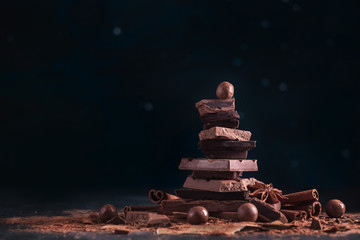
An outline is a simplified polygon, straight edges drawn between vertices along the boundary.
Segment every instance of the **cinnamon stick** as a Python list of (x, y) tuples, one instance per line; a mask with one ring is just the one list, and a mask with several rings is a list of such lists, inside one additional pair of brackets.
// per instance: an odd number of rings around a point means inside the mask
[(281, 212), (285, 215), (289, 222), (296, 220), (301, 220), (306, 218), (307, 217), (307, 213), (305, 211), (301, 210), (287, 210), (283, 209), (279, 211)]
[(320, 202), (313, 202), (313, 203), (302, 205), (286, 205), (282, 206), (282, 209), (291, 210), (302, 210), (306, 212), (307, 214), (307, 218), (314, 217), (312, 216), (317, 216), (321, 213), (322, 207)]
[(311, 189), (309, 190), (303, 191), (285, 195), (282, 195), (285, 197), (282, 199), (279, 200), (284, 204), (301, 205), (299, 204), (311, 203), (319, 200), (319, 194), (317, 190), (315, 189)]
[(149, 198), (151, 202), (158, 204), (162, 202), (163, 200), (178, 199), (178, 197), (171, 194), (169, 194), (161, 190), (159, 190), (151, 189), (149, 192)]
[(126, 217), (127, 212), (134, 211), (143, 211), (154, 212), (161, 213), (161, 207), (160, 205), (157, 205), (153, 206), (125, 206), (123, 209), (124, 214)]

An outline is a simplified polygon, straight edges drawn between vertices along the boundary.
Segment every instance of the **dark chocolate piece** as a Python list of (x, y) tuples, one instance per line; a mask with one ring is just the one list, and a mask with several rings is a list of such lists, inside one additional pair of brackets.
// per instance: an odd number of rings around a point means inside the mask
[(187, 222), (194, 225), (202, 224), (206, 223), (209, 217), (209, 213), (208, 213), (207, 209), (201, 206), (195, 206), (190, 209), (187, 215)]
[(267, 203), (256, 198), (252, 198), (250, 201), (250, 203), (254, 204), (257, 208), (260, 216), (260, 215), (264, 217), (263, 219), (267, 220), (274, 221), (278, 220), (284, 223), (288, 222), (285, 216), (281, 212), (277, 210)]
[(110, 204), (106, 204), (100, 209), (99, 214), (99, 221), (100, 223), (104, 223), (118, 216), (118, 213), (116, 207)]
[(138, 224), (142, 226), (149, 227), (165, 227), (170, 225), (170, 219), (165, 215), (155, 213), (147, 212), (146, 212), (131, 211), (127, 212), (126, 217), (125, 219), (127, 223)]
[(232, 111), (235, 109), (235, 99), (233, 98), (229, 99), (204, 99), (196, 103), (195, 105), (199, 112), (200, 116), (211, 113), (223, 112)]
[(177, 196), (178, 196), (183, 199), (202, 200), (244, 200), (248, 199), (249, 195), (249, 191), (231, 192), (217, 192), (200, 190), (192, 189), (179, 189), (175, 190)]
[(199, 148), (202, 150), (206, 157), (213, 159), (226, 158), (234, 159), (239, 158), (247, 158), (248, 151), (252, 148), (256, 147), (256, 141), (238, 141), (218, 140), (202, 140), (204, 141), (199, 141)]
[(207, 114), (200, 116), (200, 119), (204, 124), (214, 122), (222, 121), (227, 120), (231, 120), (235, 121), (239, 119), (240, 117), (237, 111), (228, 111), (226, 112), (211, 113)]
[(247, 203), (240, 206), (237, 211), (238, 220), (241, 221), (254, 222), (257, 220), (258, 216), (258, 210), (256, 206), (254, 204), (250, 203)]
[(229, 120), (217, 121), (204, 124), (203, 127), (203, 129), (209, 129), (215, 127), (222, 127), (235, 129), (239, 127), (239, 120), (231, 120), (231, 119)]
[(322, 225), (319, 219), (317, 218), (313, 218), (312, 221), (310, 228), (314, 230), (320, 230), (322, 229)]
[(231, 99), (233, 97), (234, 93), (234, 86), (230, 83), (226, 81), (224, 81), (219, 84), (216, 91), (216, 94), (219, 99)]
[(243, 204), (248, 202), (249, 201), (239, 200), (224, 201), (212, 200), (202, 200), (188, 201), (177, 199), (179, 200), (166, 200), (162, 201), (161, 205), (162, 209), (162, 212), (166, 213), (179, 212), (185, 212), (187, 213), (192, 207), (199, 206), (205, 207), (208, 211), (209, 212), (236, 212), (239, 206)]
[(210, 179), (217, 180), (235, 180), (239, 178), (242, 174), (242, 172), (235, 172), (217, 171), (193, 171), (191, 177), (195, 179), (203, 179), (212, 180)]
[(325, 211), (328, 216), (332, 218), (339, 218), (344, 214), (346, 209), (345, 204), (341, 201), (337, 199), (333, 199), (329, 201), (328, 201), (326, 205), (325, 206)]
[(229, 128), (221, 127), (215, 127), (206, 130), (202, 130), (198, 135), (200, 140), (213, 140), (217, 139), (217, 140), (221, 139), (226, 140), (247, 141), (249, 141), (251, 137), (251, 132), (242, 130)]

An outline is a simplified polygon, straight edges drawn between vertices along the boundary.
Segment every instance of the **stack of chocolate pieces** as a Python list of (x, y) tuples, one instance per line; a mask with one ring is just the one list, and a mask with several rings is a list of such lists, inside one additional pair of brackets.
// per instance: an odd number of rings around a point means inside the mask
[(217, 94), (220, 99), (204, 99), (196, 103), (204, 129), (199, 134), (199, 147), (203, 152), (206, 158), (186, 158), (182, 159), (178, 169), (192, 171), (192, 175), (187, 178), (183, 186), (186, 189), (180, 189), (176, 190), (176, 195), (184, 199), (230, 200), (238, 200), (247, 199), (249, 195), (248, 185), (252, 185), (258, 181), (253, 178), (241, 178), (243, 172), (248, 171), (258, 171), (257, 160), (253, 160), (247, 159), (248, 151), (256, 146), (256, 142), (250, 140), (251, 136), (251, 132), (237, 129), (239, 125), (239, 115), (235, 108), (235, 99), (232, 98), (234, 90), (233, 86), (227, 82), (223, 82), (218, 87)]

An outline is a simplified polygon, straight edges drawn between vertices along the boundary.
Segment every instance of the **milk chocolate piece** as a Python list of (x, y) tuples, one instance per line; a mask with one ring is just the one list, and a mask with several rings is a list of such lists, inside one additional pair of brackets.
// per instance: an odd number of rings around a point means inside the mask
[(223, 127), (228, 128), (235, 129), (239, 127), (239, 120), (229, 119), (231, 120), (225, 120), (212, 122), (206, 123), (203, 125), (203, 129), (209, 129), (217, 126), (219, 127)]
[(242, 172), (237, 172), (213, 171), (193, 171), (192, 175), (192, 178), (197, 179), (197, 178), (201, 179), (212, 180), (210, 179), (217, 180), (235, 180), (242, 176)]
[(211, 180), (197, 179), (193, 179), (190, 175), (186, 180), (183, 186), (185, 188), (189, 188), (202, 190), (218, 192), (227, 192), (248, 191), (247, 186), (250, 185), (254, 184), (257, 180), (253, 178), (244, 178), (236, 180)]
[(283, 195), (284, 197), (285, 198), (281, 199), (282, 204), (291, 204), (295, 205), (300, 204), (311, 203), (319, 200), (319, 194), (317, 190), (315, 189), (311, 189), (309, 190), (303, 191), (285, 195)]
[(282, 212), (290, 222), (296, 220), (302, 220), (306, 218), (307, 217), (307, 213), (305, 211), (301, 210), (287, 210), (283, 209), (279, 211)]
[(215, 127), (206, 130), (202, 130), (199, 134), (199, 139), (202, 140), (225, 139), (228, 140), (249, 141), (251, 137), (251, 132), (247, 131), (229, 128), (219, 127)]
[(193, 189), (178, 189), (176, 190), (175, 191), (177, 196), (178, 196), (183, 199), (202, 200), (245, 200), (249, 198), (249, 191), (228, 192), (217, 192), (201, 190)]
[(166, 213), (179, 212), (183, 212), (187, 213), (192, 207), (196, 206), (200, 206), (205, 207), (208, 211), (209, 212), (236, 212), (239, 206), (243, 204), (248, 202), (249, 201), (239, 200), (226, 201), (208, 200), (203, 200), (187, 201), (179, 199), (175, 200), (166, 200), (162, 201), (161, 205), (162, 209), (162, 212)]
[(248, 171), (258, 171), (257, 160), (243, 159), (216, 159), (196, 158), (182, 158), (178, 169), (184, 170), (205, 171), (229, 171), (233, 172)]
[(125, 219), (127, 223), (134, 224), (138, 224), (142, 226), (149, 227), (162, 227), (169, 226), (170, 224), (170, 219), (165, 215), (155, 213), (147, 212), (146, 212), (131, 211), (127, 212), (126, 217)]
[(151, 189), (148, 195), (151, 202), (156, 203), (161, 203), (161, 201), (166, 200), (172, 199), (176, 199), (179, 198), (175, 196), (167, 193), (161, 190), (159, 190)]
[(195, 106), (198, 109), (200, 116), (205, 115), (203, 114), (222, 112), (231, 111), (235, 109), (235, 99), (233, 98), (229, 99), (204, 99), (196, 103)]
[(200, 116), (200, 119), (204, 124), (213, 122), (217, 122), (227, 120), (235, 121), (239, 119), (240, 117), (237, 111), (229, 111), (225, 112), (211, 113)]
[(250, 201), (250, 203), (254, 204), (257, 208), (260, 216), (260, 215), (264, 217), (263, 220), (270, 221), (274, 221), (278, 220), (284, 223), (288, 222), (284, 214), (277, 210), (267, 203), (256, 198), (252, 198)]

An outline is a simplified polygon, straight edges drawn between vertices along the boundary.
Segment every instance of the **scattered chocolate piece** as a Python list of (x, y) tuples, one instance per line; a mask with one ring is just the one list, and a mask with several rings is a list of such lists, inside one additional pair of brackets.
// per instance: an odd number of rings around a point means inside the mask
[(189, 188), (202, 190), (218, 192), (229, 192), (248, 191), (247, 186), (254, 183), (257, 180), (253, 178), (240, 178), (236, 180), (212, 180), (198, 179), (194, 179), (190, 176), (189, 175), (183, 186), (185, 188)]
[(309, 190), (303, 191), (285, 195), (282, 195), (285, 197), (279, 200), (284, 204), (282, 205), (287, 204), (299, 205), (302, 204), (311, 203), (319, 200), (319, 194), (317, 190), (315, 189), (311, 189)]
[(230, 83), (226, 81), (224, 81), (219, 84), (216, 91), (216, 94), (219, 99), (231, 99), (233, 97), (234, 93), (234, 86)]
[(195, 225), (206, 223), (209, 217), (209, 213), (208, 213), (207, 209), (201, 206), (195, 206), (190, 209), (188, 213), (187, 218), (188, 223)]
[(192, 200), (194, 201), (189, 200), (187, 201), (179, 199), (177, 200), (166, 200), (162, 201), (161, 205), (163, 214), (164, 213), (181, 212), (188, 212), (192, 207), (196, 206), (200, 206), (204, 207), (210, 212), (236, 212), (239, 206), (243, 204), (248, 202), (249, 201), (241, 200), (230, 200), (226, 201), (210, 200)]
[(314, 230), (320, 230), (322, 229), (322, 225), (319, 219), (317, 218), (313, 218), (312, 221), (310, 228)]
[(170, 224), (170, 219), (165, 215), (155, 213), (147, 212), (134, 212), (131, 211), (127, 212), (126, 217), (125, 219), (127, 223), (133, 224), (137, 224), (141, 226), (150, 227), (162, 227), (169, 226)]
[(183, 199), (204, 200), (243, 200), (248, 199), (249, 195), (249, 191), (229, 192), (217, 192), (201, 190), (193, 189), (179, 189), (175, 190), (177, 196), (178, 196)]
[(235, 108), (235, 99), (233, 98), (229, 99), (204, 99), (196, 103), (195, 106), (198, 109), (200, 116), (205, 115), (203, 114), (214, 113), (222, 112), (233, 111)]
[(110, 204), (106, 204), (100, 209), (99, 214), (99, 221), (100, 223), (104, 223), (118, 216), (117, 210), (116, 207)]
[(325, 211), (328, 216), (334, 218), (340, 218), (345, 212), (346, 208), (344, 203), (337, 199), (333, 199), (329, 201), (328, 201), (325, 207)]
[(258, 171), (257, 160), (251, 159), (217, 159), (197, 158), (182, 158), (178, 169), (184, 170), (205, 171), (222, 171), (220, 172), (229, 171), (233, 172), (248, 171)]
[(250, 203), (247, 203), (240, 206), (237, 211), (238, 220), (241, 221), (254, 222), (257, 220), (258, 216), (258, 210), (255, 205), (254, 205)]
[(89, 218), (92, 223), (98, 223), (99, 221), (99, 215), (97, 214), (98, 213), (92, 212), (89, 214)]
[(251, 132), (247, 131), (229, 128), (221, 127), (214, 127), (209, 129), (203, 130), (198, 134), (200, 140), (224, 139), (228, 140), (249, 141), (251, 137)]
[(274, 221), (278, 220), (284, 223), (288, 222), (288, 221), (284, 214), (277, 210), (267, 203), (256, 198), (253, 198), (249, 201), (257, 207), (260, 220), (270, 221)]
[(306, 218), (307, 217), (307, 213), (305, 211), (301, 210), (289, 210), (281, 209), (280, 212), (281, 212), (285, 215), (289, 222), (296, 220), (302, 220)]

